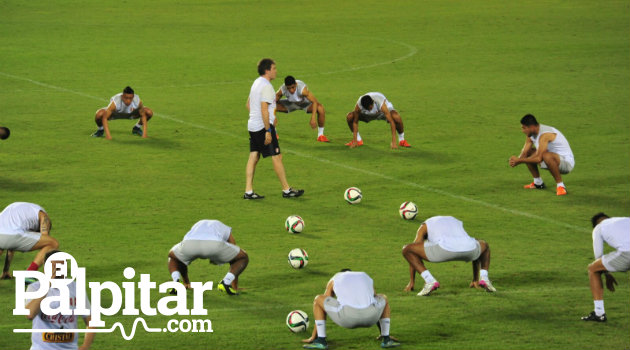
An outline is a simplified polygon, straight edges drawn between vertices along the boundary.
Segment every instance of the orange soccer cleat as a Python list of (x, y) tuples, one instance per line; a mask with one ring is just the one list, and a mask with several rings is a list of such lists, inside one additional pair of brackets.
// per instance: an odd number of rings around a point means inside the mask
[(399, 143), (399, 146), (404, 147), (410, 148), (411, 147), (409, 143), (405, 140), (401, 140)]
[(328, 138), (324, 135), (320, 135), (322, 136), (318, 136), (317, 141), (320, 142), (330, 142)]
[(556, 192), (557, 196), (559, 196), (566, 195), (567, 193), (566, 188), (561, 186), (559, 187), (557, 187), (557, 191)]
[[(361, 140), (360, 142), (359, 140), (357, 145), (359, 146), (363, 146), (363, 141)], [(351, 146), (352, 142), (352, 141), (349, 142), (344, 145), (348, 146)]]
[(522, 187), (525, 189), (544, 189), (545, 187), (544, 183), (540, 184), (542, 185), (537, 185), (533, 182), (531, 183)]

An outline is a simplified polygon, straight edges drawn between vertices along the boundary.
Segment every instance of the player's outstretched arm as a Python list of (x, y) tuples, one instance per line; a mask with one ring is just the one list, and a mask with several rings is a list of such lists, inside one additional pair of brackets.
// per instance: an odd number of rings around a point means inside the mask
[(51, 221), (48, 215), (44, 212), (40, 210), (38, 214), (39, 223), (40, 229), (40, 233), (43, 234), (49, 235), (52, 225)]
[(148, 137), (147, 130), (148, 126), (147, 125), (148, 118), (147, 117), (146, 110), (143, 105), (142, 101), (140, 101), (138, 109), (139, 109), (139, 112), (141, 120), (143, 127), (143, 133), (142, 138), (146, 138)]
[(109, 140), (111, 140), (112, 139), (109, 128), (108, 124), (108, 120), (111, 116), (112, 114), (115, 110), (116, 106), (114, 102), (111, 102), (107, 108), (106, 107), (105, 113), (103, 117), (102, 122), (105, 132), (105, 138)]
[(319, 104), (318, 100), (315, 97), (308, 89), (305, 85), (302, 91), (302, 95), (308, 99), (312, 104), (312, 113), (310, 123), (310, 125), (312, 129), (316, 129), (317, 127), (317, 112)]
[(543, 154), (547, 152), (549, 142), (555, 138), (555, 135), (548, 133), (540, 136), (539, 146), (535, 153), (529, 157), (519, 158), (516, 160), (516, 164), (527, 163), (537, 164), (543, 161)]
[(358, 146), (358, 124), (360, 113), (360, 109), (358, 105), (355, 105), (355, 106), (354, 110), (350, 113), (352, 113), (352, 123), (353, 139), (350, 145), (350, 148), (354, 148)]

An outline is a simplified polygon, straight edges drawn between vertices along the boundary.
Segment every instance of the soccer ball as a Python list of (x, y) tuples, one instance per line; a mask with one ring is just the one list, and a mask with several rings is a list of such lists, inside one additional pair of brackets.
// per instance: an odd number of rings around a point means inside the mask
[(291, 332), (296, 333), (303, 332), (307, 330), (309, 325), (309, 319), (307, 313), (303, 311), (299, 310), (295, 310), (290, 312), (287, 316), (286, 320), (286, 324), (291, 331)]
[(304, 220), (299, 216), (295, 215), (292, 215), (287, 218), (285, 222), (285, 228), (288, 232), (296, 234), (302, 232), (305, 226)]
[(411, 220), (415, 219), (418, 213), (418, 208), (413, 202), (407, 201), (403, 203), (402, 203), (399, 209), (399, 213), (401, 217), (402, 218), (406, 220)]
[(360, 189), (355, 187), (351, 187), (347, 189), (346, 190), (344, 194), (344, 199), (350, 204), (357, 204), (361, 202), (362, 198), (362, 193)]
[(296, 249), (291, 250), (288, 256), (288, 261), (291, 266), (295, 269), (300, 269), (304, 267), (308, 264), (308, 255), (306, 251), (302, 249), (298, 248), (294, 248)]

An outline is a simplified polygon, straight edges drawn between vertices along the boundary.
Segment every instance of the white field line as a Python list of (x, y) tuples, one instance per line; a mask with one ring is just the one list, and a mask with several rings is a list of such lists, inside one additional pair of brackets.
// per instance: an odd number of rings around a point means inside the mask
[[(496, 210), (560, 226), (582, 232), (589, 232), (590, 230), (584, 227), (574, 225), (522, 211), (505, 207), (492, 203), (452, 193), (413, 182), (397, 178), (384, 174), (336, 162), (325, 158), (317, 157), (284, 148), (285, 152), (304, 158), (313, 160), (330, 165), (360, 173), (377, 177), (426, 191), (431, 192), (462, 201), (482, 206)], [(18, 80), (26, 81), (36, 85), (45, 87), (59, 91), (73, 94), (100, 101), (107, 101), (107, 99), (97, 97), (81, 92), (41, 82), (27, 78), (5, 73), (0, 71), (0, 75)], [(164, 114), (154, 112), (154, 116), (196, 128), (209, 131), (231, 137), (236, 137), (232, 133), (198, 124), (192, 123)]]

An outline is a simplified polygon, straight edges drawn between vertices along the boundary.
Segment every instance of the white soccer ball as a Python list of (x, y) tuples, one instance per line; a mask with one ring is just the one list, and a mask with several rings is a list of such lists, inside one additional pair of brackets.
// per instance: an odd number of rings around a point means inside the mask
[(304, 267), (308, 264), (308, 255), (306, 251), (302, 249), (298, 248), (294, 248), (296, 249), (291, 250), (288, 256), (288, 261), (291, 266), (295, 269), (300, 269)]
[(411, 220), (415, 219), (418, 213), (418, 207), (413, 202), (407, 201), (403, 203), (402, 203), (399, 209), (399, 213), (401, 217), (402, 218), (406, 220)]
[(285, 228), (288, 232), (296, 234), (302, 232), (305, 226), (305, 222), (304, 221), (300, 216), (296, 215), (291, 215), (286, 219), (285, 224)]
[(357, 204), (361, 202), (362, 198), (362, 193), (360, 189), (355, 187), (349, 187), (351, 188), (346, 189), (344, 193), (344, 199), (350, 204)]
[(286, 324), (291, 331), (291, 332), (296, 333), (303, 332), (307, 330), (309, 325), (309, 319), (307, 313), (301, 310), (295, 310), (290, 312), (287, 316), (286, 320)]

